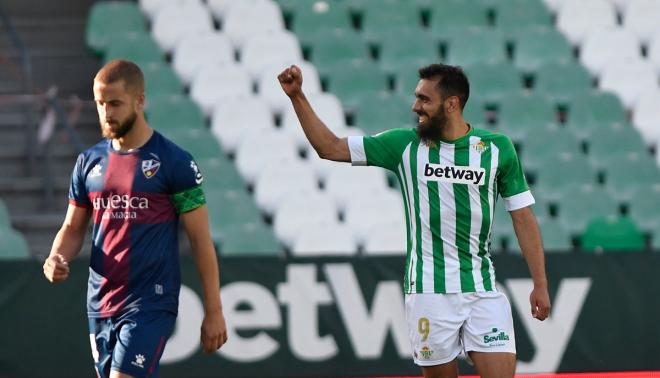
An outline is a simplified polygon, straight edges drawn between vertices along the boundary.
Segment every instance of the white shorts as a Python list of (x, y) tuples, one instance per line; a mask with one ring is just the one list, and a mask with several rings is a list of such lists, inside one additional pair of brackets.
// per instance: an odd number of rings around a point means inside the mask
[(468, 351), (486, 352), (503, 352), (516, 353), (513, 323), (510, 304), (506, 296), (500, 292), (484, 292), (480, 293), (419, 294), (406, 294), (405, 298), (406, 316), (414, 360), (418, 366), (434, 366), (452, 361), (463, 351), (466, 355)]

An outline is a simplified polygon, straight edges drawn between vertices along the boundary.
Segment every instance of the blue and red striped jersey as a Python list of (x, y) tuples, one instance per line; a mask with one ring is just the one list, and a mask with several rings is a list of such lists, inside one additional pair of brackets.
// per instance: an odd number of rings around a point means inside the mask
[(69, 193), (69, 201), (73, 205), (92, 209), (93, 235), (89, 273), (87, 309), (90, 317), (109, 317), (131, 309), (177, 311), (180, 280), (178, 241), (178, 224), (179, 214), (202, 206), (205, 202), (201, 186), (203, 178), (191, 155), (155, 131), (144, 147), (126, 152), (114, 150), (110, 140), (104, 140), (79, 155), (73, 171)]

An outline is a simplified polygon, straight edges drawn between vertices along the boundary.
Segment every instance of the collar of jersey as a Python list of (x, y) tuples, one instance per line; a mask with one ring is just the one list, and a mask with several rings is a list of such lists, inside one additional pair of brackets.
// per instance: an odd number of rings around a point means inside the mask
[(129, 155), (138, 153), (143, 149), (149, 145), (154, 139), (156, 134), (156, 130), (154, 130), (150, 138), (141, 146), (127, 151), (117, 150), (113, 147), (111, 139), (107, 139), (108, 143), (108, 151), (119, 155)]
[(467, 133), (457, 139), (450, 141), (439, 139), (439, 142), (443, 144), (451, 144), (455, 145), (467, 139), (474, 134), (474, 127), (472, 127), (468, 122), (467, 124), (469, 128), (469, 129)]

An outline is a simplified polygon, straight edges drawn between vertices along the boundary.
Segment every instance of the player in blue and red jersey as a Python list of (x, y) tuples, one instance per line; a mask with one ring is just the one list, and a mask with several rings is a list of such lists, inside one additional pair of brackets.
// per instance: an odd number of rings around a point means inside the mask
[(104, 66), (95, 77), (93, 90), (104, 140), (81, 154), (73, 171), (69, 195), (69, 205), (64, 222), (54, 241), (50, 255), (44, 264), (44, 273), (48, 280), (55, 283), (65, 280), (69, 273), (68, 263), (79, 253), (90, 219), (93, 219), (93, 241), (89, 272), (87, 307), (93, 356), (98, 376), (114, 378), (157, 376), (159, 362), (166, 342), (173, 330), (177, 314), (180, 279), (177, 232), (179, 219), (183, 222), (203, 284), (205, 315), (201, 328), (201, 341), (205, 352), (210, 353), (221, 347), (227, 339), (226, 327), (221, 308), (218, 267), (214, 248), (209, 235), (208, 215), (201, 183), (203, 178), (191, 155), (149, 127), (144, 118), (144, 77), (138, 66), (130, 62), (115, 60)]

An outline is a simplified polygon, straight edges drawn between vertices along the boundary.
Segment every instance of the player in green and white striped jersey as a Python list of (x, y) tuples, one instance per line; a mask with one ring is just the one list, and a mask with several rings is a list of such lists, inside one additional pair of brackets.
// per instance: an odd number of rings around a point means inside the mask
[(515, 369), (515, 344), (510, 305), (505, 296), (497, 291), (495, 284), (495, 272), (489, 251), (493, 212), (498, 195), (503, 197), (505, 207), (511, 214), (518, 239), (534, 282), (534, 288), (530, 297), (533, 316), (542, 321), (549, 315), (550, 306), (540, 233), (530, 206), (534, 201), (511, 140), (503, 135), (471, 127), (463, 118), (462, 111), (469, 96), (469, 82), (459, 67), (436, 64), (420, 69), (420, 81), (415, 91), (416, 100), (412, 110), (420, 117), (417, 129), (392, 129), (374, 136), (338, 138), (317, 117), (301, 90), (302, 74), (295, 65), (285, 70), (278, 77), (285, 93), (289, 96), (306, 135), (321, 158), (361, 165), (379, 166), (394, 172), (399, 181), (406, 213), (408, 242), (404, 288), (406, 295), (406, 313), (415, 362), (422, 367), (426, 377), (457, 377), (456, 357), (461, 352), (467, 352), (482, 376), (513, 377)]

